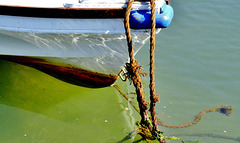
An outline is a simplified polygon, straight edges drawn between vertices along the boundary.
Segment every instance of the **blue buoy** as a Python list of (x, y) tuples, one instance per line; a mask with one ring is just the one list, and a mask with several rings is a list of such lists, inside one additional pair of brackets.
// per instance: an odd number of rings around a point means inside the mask
[[(132, 10), (130, 14), (130, 28), (135, 29), (150, 29), (151, 27), (151, 10)], [(155, 14), (156, 22), (156, 28), (165, 28), (169, 26), (172, 20), (174, 13), (173, 8), (165, 3), (160, 9), (160, 13), (159, 14)]]

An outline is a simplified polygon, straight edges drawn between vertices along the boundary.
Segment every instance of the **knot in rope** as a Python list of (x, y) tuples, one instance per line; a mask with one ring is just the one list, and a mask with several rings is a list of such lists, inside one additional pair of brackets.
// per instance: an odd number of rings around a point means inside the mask
[[(155, 40), (155, 29), (156, 25), (155, 16), (155, 1), (151, 0), (150, 5), (151, 3), (151, 27), (150, 48), (150, 86), (149, 84), (150, 90), (150, 105), (151, 119), (152, 123), (149, 123), (145, 121), (149, 121), (148, 114), (148, 110), (147, 103), (144, 96), (144, 92), (142, 86), (141, 79), (140, 75), (146, 75), (146, 74), (142, 72), (142, 68), (139, 64), (135, 59), (134, 54), (134, 50), (132, 45), (131, 32), (130, 28), (129, 19), (130, 14), (134, 0), (129, 0), (127, 7), (124, 21), (125, 31), (127, 39), (128, 49), (130, 61), (131, 62), (126, 64), (126, 68), (128, 72), (128, 75), (131, 79), (135, 87), (137, 96), (138, 103), (139, 105), (142, 124), (145, 124), (151, 132), (158, 132), (158, 127), (156, 114), (155, 109), (156, 102), (160, 101), (159, 100), (159, 97), (155, 95), (154, 71), (154, 60)], [(153, 135), (154, 138), (158, 138), (154, 133)]]

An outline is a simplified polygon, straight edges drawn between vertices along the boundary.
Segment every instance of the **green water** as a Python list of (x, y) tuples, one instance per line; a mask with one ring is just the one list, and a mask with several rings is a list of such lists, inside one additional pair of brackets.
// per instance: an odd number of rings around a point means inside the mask
[[(239, 35), (240, 31), (239, 0), (220, 1), (216, 0), (209, 1), (205, 0), (172, 0), (172, 5), (175, 10), (175, 16), (171, 25), (168, 29), (163, 30), (157, 35), (156, 50), (156, 93), (160, 95), (161, 102), (157, 104), (157, 112), (162, 115), (157, 116), (168, 123), (179, 124), (192, 121), (197, 113), (204, 109), (223, 105), (230, 105), (234, 107), (234, 112), (230, 117), (217, 113), (210, 113), (203, 117), (202, 121), (196, 125), (191, 127), (179, 129), (173, 129), (160, 127), (164, 134), (169, 136), (174, 135), (182, 138), (186, 141), (195, 141), (200, 140), (200, 143), (235, 143), (234, 139), (239, 138), (240, 127), (239, 123), (240, 115), (240, 48)], [(86, 143), (99, 142), (109, 143), (116, 142), (122, 142), (135, 128), (134, 123), (140, 118), (137, 114), (119, 93), (112, 87), (97, 89), (92, 89), (80, 87), (63, 82), (34, 69), (24, 66), (0, 60), (0, 142), (9, 143), (51, 143), (55, 142), (60, 143), (77, 143), (82, 142)], [(136, 57), (144, 67), (147, 72), (149, 67), (148, 58), (148, 54), (149, 42), (140, 51)], [(124, 93), (133, 92), (132, 86), (119, 80), (116, 84), (120, 86)], [(148, 96), (148, 78), (143, 78), (143, 82)], [(130, 142), (134, 141), (135, 134), (133, 132), (131, 138), (125, 142)]]
[(69, 142), (117, 142), (135, 128), (131, 122), (132, 118), (130, 115), (128, 110), (123, 110), (127, 107), (127, 103), (122, 105), (122, 98), (116, 94), (115, 88), (111, 87), (99, 89), (91, 89), (80, 87), (65, 83), (34, 69), (20, 65), (14, 64), (9, 62), (1, 61), (1, 65), (0, 96), (0, 140), (4, 142)]

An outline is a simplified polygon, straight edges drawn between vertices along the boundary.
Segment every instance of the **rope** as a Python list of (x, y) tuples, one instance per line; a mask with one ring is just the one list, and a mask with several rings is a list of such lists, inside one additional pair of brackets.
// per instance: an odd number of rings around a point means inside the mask
[(158, 130), (157, 119), (155, 109), (156, 102), (160, 101), (159, 100), (158, 96), (155, 95), (155, 73), (154, 75), (155, 65), (154, 67), (155, 63), (154, 55), (155, 47), (155, 34), (156, 30), (155, 29), (156, 25), (155, 14), (155, 1), (153, 0), (151, 0), (151, 29), (150, 46), (150, 86), (149, 84), (150, 92), (150, 109), (152, 121), (153, 126), (153, 130), (157, 131)]
[(194, 120), (191, 122), (179, 125), (175, 125), (167, 124), (160, 120), (158, 120), (158, 124), (165, 127), (172, 128), (183, 128), (191, 126), (196, 124), (201, 120), (202, 116), (206, 114), (206, 113), (213, 112), (217, 112), (225, 114), (225, 115), (230, 116), (232, 114), (233, 108), (230, 106), (220, 106), (222, 107), (218, 107), (207, 109), (202, 111), (197, 115), (196, 115)]
[[(150, 92), (150, 108), (149, 110), (151, 114), (151, 123), (148, 117), (148, 109), (146, 100), (144, 96), (144, 92), (142, 86), (140, 74), (144, 74), (141, 72), (142, 66), (138, 65), (140, 64), (135, 60), (134, 54), (134, 50), (132, 44), (131, 34), (130, 29), (129, 18), (132, 7), (134, 0), (129, 0), (127, 7), (124, 21), (125, 31), (127, 39), (128, 49), (130, 59), (130, 63), (126, 63), (126, 69), (128, 72), (128, 76), (132, 81), (135, 87), (136, 92), (137, 96), (137, 99), (139, 106), (141, 118), (141, 122), (138, 133), (144, 138), (147, 140), (151, 140), (158, 139), (160, 143), (165, 143), (165, 139), (164, 139), (162, 134), (163, 133), (158, 130), (158, 124), (166, 127), (175, 128), (181, 128), (191, 126), (199, 122), (200, 121), (202, 116), (209, 112), (218, 112), (228, 115), (226, 116), (230, 116), (232, 112), (232, 107), (230, 106), (224, 106), (213, 108), (207, 109), (202, 111), (197, 115), (193, 121), (185, 124), (179, 125), (173, 125), (167, 124), (162, 121), (157, 119), (155, 109), (156, 102), (160, 101), (159, 100), (159, 97), (155, 95), (155, 77), (154, 72), (155, 68), (154, 64), (155, 64), (154, 54), (155, 48), (155, 29), (156, 25), (155, 16), (155, 1), (151, 0), (151, 26), (150, 49), (150, 86), (149, 84)], [(166, 0), (168, 5), (169, 4), (171, 0)], [(129, 100), (126, 96), (125, 99)], [(137, 110), (135, 106), (133, 107)], [(116, 88), (119, 90), (119, 88), (115, 87)]]
[(129, 76), (133, 82), (134, 85), (136, 89), (137, 99), (139, 106), (142, 123), (146, 122), (148, 119), (148, 115), (147, 104), (146, 100), (144, 96), (144, 92), (142, 86), (140, 74), (141, 72), (141, 67), (134, 57), (134, 50), (132, 44), (131, 34), (130, 29), (129, 18), (132, 7), (134, 0), (129, 0), (127, 7), (124, 21), (125, 31), (127, 39), (128, 49), (130, 59), (130, 63), (127, 63), (126, 66), (127, 71)]
[[(150, 90), (150, 107), (151, 117), (151, 121), (149, 120), (148, 115), (148, 109), (146, 100), (144, 96), (144, 92), (142, 86), (140, 74), (142, 74), (141, 70), (142, 66), (140, 66), (138, 62), (135, 59), (134, 54), (134, 50), (132, 44), (131, 34), (130, 29), (129, 18), (132, 7), (134, 0), (129, 0), (127, 7), (124, 21), (125, 31), (127, 39), (128, 49), (130, 59), (130, 63), (126, 63), (126, 70), (127, 68), (129, 78), (132, 80), (135, 87), (136, 92), (137, 96), (137, 99), (139, 106), (141, 118), (141, 122), (143, 126), (142, 131), (146, 129), (144, 128), (147, 127), (150, 131), (152, 135), (150, 135), (154, 138), (158, 138), (159, 142), (164, 142), (166, 141), (162, 140), (162, 136), (160, 134), (163, 132), (158, 131), (158, 127), (156, 114), (155, 109), (156, 102), (158, 102), (158, 98), (155, 94), (155, 83), (154, 78), (155, 80), (154, 73), (154, 60), (155, 40), (155, 29), (156, 25), (155, 16), (155, 1), (151, 0), (151, 24), (150, 53), (150, 86), (149, 84)], [(148, 134), (143, 134), (146, 135)]]
[(129, 97), (123, 93), (118, 85), (113, 85), (113, 87), (117, 89), (122, 96), (127, 100), (138, 113), (140, 113), (139, 109), (136, 107), (134, 103), (130, 101)]

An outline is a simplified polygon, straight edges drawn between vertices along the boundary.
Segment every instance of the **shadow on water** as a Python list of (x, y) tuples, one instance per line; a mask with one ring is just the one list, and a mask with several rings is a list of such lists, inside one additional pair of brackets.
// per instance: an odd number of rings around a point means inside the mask
[(117, 75), (105, 74), (98, 73), (96, 72), (83, 69), (66, 64), (62, 64), (55, 62), (50, 61), (52, 60), (46, 60), (42, 58), (36, 58), (30, 57), (18, 56), (0, 55), (0, 59), (2, 59), (13, 62), (28, 66), (36, 69), (52, 76), (58, 79), (75, 85), (92, 88), (99, 88), (106, 87), (111, 85), (116, 81), (118, 77)]
[[(132, 141), (137, 142), (142, 142), (141, 138), (135, 138), (137, 134), (132, 125), (129, 129), (129, 118), (126, 119), (126, 115), (115, 93), (117, 91), (112, 87), (96, 89), (92, 89), (73, 85), (59, 81), (54, 78), (32, 68), (2, 60), (0, 60), (0, 68), (1, 66), (0, 75), (1, 75), (0, 82), (0, 105), (2, 109), (4, 105), (9, 109), (13, 107), (14, 111), (24, 112), (27, 111), (31, 113), (31, 116), (24, 117), (23, 119), (29, 121), (29, 117), (33, 117), (28, 124), (32, 125), (28, 128), (38, 133), (35, 129), (44, 125), (51, 123), (50, 127), (63, 126), (61, 122), (74, 125), (71, 128), (67, 127), (67, 129), (72, 129), (78, 131), (82, 131), (98, 133), (104, 129), (104, 133), (100, 134), (101, 138), (105, 137), (110, 140), (114, 135), (116, 138), (116, 131), (118, 136), (114, 141), (119, 143)], [(218, 138), (240, 142), (240, 139), (228, 136), (209, 134), (203, 134), (199, 133), (197, 134), (185, 134), (179, 136), (188, 136), (209, 137)], [(44, 127), (48, 130), (45, 135), (50, 133), (48, 132), (55, 132), (55, 129), (49, 129), (49, 127)], [(40, 116), (44, 116), (51, 119), (36, 119), (35, 116)], [(11, 117), (9, 114), (16, 114), (13, 112), (8, 112), (7, 116)], [(64, 133), (60, 131), (58, 135), (62, 135)], [(52, 138), (47, 136), (46, 140)], [(105, 122), (109, 125), (107, 128)], [(38, 132), (43, 131), (40, 128)], [(86, 136), (84, 133), (81, 137)], [(97, 140), (85, 141), (90, 142)], [(124, 98), (124, 103), (127, 103)], [(76, 133), (74, 138), (77, 138)], [(13, 123), (10, 121), (9, 125)], [(0, 121), (4, 121), (1, 118)], [(10, 128), (8, 125), (6, 128)], [(63, 136), (62, 138), (68, 138)], [(35, 125), (40, 123), (40, 125)], [(77, 125), (77, 129), (75, 129)]]
[[(72, 105), (69, 105), (68, 109), (85, 108), (85, 110), (91, 110), (90, 105), (92, 107), (106, 103), (100, 100), (109, 100), (109, 102), (112, 100), (117, 100), (111, 95), (115, 93), (111, 87), (96, 89), (81, 87), (70, 84), (54, 79), (54, 78), (43, 73), (35, 70), (30, 67), (25, 66), (2, 60), (0, 60), (0, 68), (1, 66), (0, 75), (1, 75), (0, 82), (0, 103), (6, 105), (18, 108), (37, 113), (48, 114), (44, 112), (57, 106), (64, 104), (65, 107), (68, 102)], [(108, 96), (112, 96), (112, 98), (107, 98)], [(46, 116), (51, 116), (50, 114)]]
[[(95, 89), (77, 86), (64, 82), (37, 70), (26, 66), (2, 60), (0, 60), (0, 76), (0, 112), (0, 137), (1, 141), (20, 142), (32, 142), (36, 141), (49, 142), (76, 142), (80, 141), (85, 142), (117, 142), (121, 140), (130, 132), (134, 130), (134, 124), (128, 121), (134, 120), (129, 111), (123, 109), (127, 106), (127, 102), (123, 101), (117, 94), (116, 90), (112, 87), (100, 88)], [(27, 135), (25, 137), (24, 131)], [(93, 133), (95, 137), (92, 138)]]
[(0, 88), (0, 92), (1, 98), (0, 103), (6, 105), (11, 106), (29, 111), (39, 113), (43, 110), (49, 109), (50, 108), (56, 105), (69, 99), (75, 96), (72, 94), (61, 94), (64, 89), (60, 87), (56, 87), (55, 89), (51, 88), (55, 85), (53, 83), (51, 86), (51, 81), (48, 81), (47, 77), (45, 77), (41, 74), (38, 75), (37, 80), (36, 78), (37, 74), (33, 72), (31, 72), (32, 69), (27, 67), (1, 60), (0, 63), (1, 71), (0, 69), (1, 74), (0, 83), (1, 84)]

